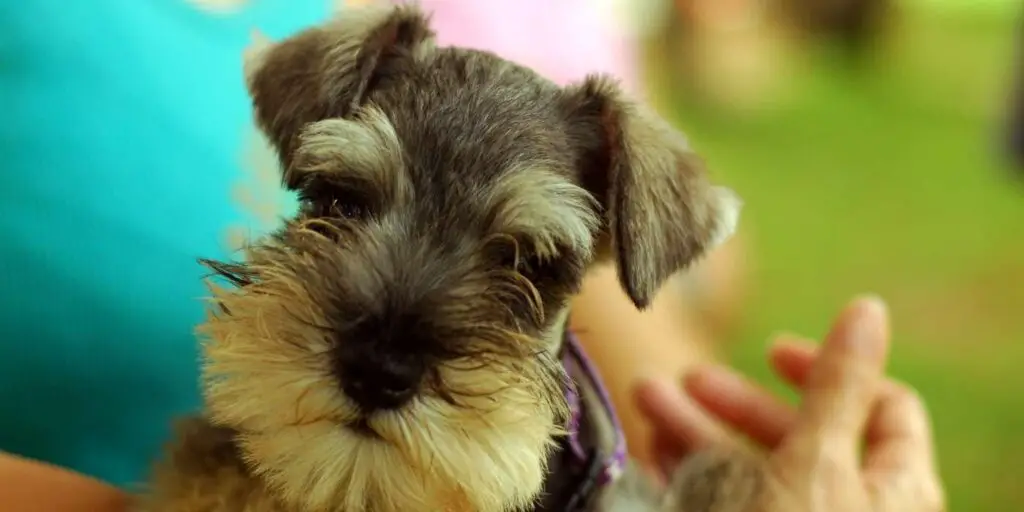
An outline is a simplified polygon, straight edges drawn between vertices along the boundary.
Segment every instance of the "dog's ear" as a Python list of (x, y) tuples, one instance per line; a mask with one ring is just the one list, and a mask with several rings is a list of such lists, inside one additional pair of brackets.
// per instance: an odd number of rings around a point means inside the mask
[(732, 190), (709, 184), (701, 159), (691, 151), (683, 136), (643, 105), (625, 98), (616, 82), (609, 77), (594, 75), (565, 89), (563, 101), (569, 136), (577, 152), (580, 182), (604, 208), (603, 232), (598, 240), (597, 257), (615, 260), (622, 286), (638, 309), (645, 309), (665, 281), (732, 235), (737, 223), (741, 202)]
[[(342, 10), (337, 19), (277, 43), (257, 35), (244, 54), (243, 67), (247, 88), (252, 99), (257, 124), (277, 150), (284, 169), (288, 169), (301, 132), (308, 124), (330, 118), (346, 118), (356, 111), (379, 80), (394, 72), (408, 59), (419, 59), (433, 50), (434, 35), (429, 26), (429, 18), (414, 5), (375, 5)], [(285, 173), (285, 185), (295, 189), (297, 179)]]

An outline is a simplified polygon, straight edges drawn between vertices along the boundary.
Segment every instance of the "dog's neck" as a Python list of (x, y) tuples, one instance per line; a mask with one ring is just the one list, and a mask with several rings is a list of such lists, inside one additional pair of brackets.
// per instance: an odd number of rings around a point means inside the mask
[(562, 352), (566, 337), (565, 333), (570, 329), (569, 318), (570, 307), (564, 307), (558, 314), (550, 328), (544, 337), (545, 342), (548, 349), (551, 354), (557, 355)]
[(558, 354), (570, 379), (566, 387), (566, 399), (570, 408), (569, 433), (559, 444), (560, 449), (553, 457), (543, 498), (536, 511), (566, 511), (587, 510), (607, 486), (619, 476), (625, 463), (626, 455), (625, 439), (614, 408), (605, 390), (597, 370), (588, 359), (583, 348), (570, 328), (567, 308), (559, 315), (549, 335), (549, 344)]

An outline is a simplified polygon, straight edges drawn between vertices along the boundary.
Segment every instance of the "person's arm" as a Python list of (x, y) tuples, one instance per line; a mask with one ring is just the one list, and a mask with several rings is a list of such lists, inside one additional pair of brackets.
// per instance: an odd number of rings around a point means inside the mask
[(621, 289), (614, 266), (610, 265), (594, 269), (584, 282), (583, 289), (572, 305), (570, 323), (590, 357), (598, 368), (622, 422), (630, 452), (640, 462), (650, 468), (653, 458), (650, 449), (650, 427), (632, 399), (632, 387), (639, 377), (656, 377), (677, 380), (695, 365), (708, 362), (711, 356), (705, 335), (697, 330), (697, 323), (687, 308), (679, 286), (666, 286), (645, 312), (639, 312)]
[(128, 503), (128, 498), (125, 493), (112, 486), (80, 474), (62, 468), (0, 452), (0, 503), (2, 512), (126, 512)]

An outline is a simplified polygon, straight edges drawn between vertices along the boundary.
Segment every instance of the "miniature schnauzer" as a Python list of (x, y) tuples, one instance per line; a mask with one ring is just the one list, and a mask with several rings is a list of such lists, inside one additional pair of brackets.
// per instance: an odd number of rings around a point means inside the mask
[(138, 503), (147, 512), (504, 512), (523, 511), (692, 512), (748, 510), (763, 483), (756, 465), (731, 455), (702, 454), (687, 462), (665, 492), (649, 482), (625, 458), (622, 433), (597, 377), (567, 326), (568, 302), (592, 264), (616, 264), (622, 286), (637, 308), (645, 308), (662, 285), (733, 232), (741, 205), (732, 191), (709, 184), (701, 163), (678, 133), (638, 103), (625, 98), (613, 79), (594, 75), (566, 88), (488, 52), (435, 45), (428, 17), (413, 5), (346, 10), (338, 19), (279, 42), (258, 43), (245, 58), (245, 76), (258, 124), (280, 156), (284, 184), (301, 198), (300, 212), (277, 231), (247, 249), (243, 263), (205, 262), (216, 273), (208, 319), (200, 329), (203, 342), (205, 414), (184, 422)]

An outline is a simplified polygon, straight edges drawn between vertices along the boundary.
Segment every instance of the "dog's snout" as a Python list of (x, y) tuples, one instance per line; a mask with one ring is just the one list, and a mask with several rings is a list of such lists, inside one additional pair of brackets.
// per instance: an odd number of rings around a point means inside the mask
[(355, 358), (343, 365), (342, 372), (342, 389), (363, 411), (368, 412), (398, 408), (410, 401), (417, 393), (425, 371), (422, 365), (413, 359), (403, 360), (371, 361), (361, 358)]
[(339, 322), (334, 346), (335, 372), (340, 388), (363, 413), (400, 408), (416, 397), (435, 358), (437, 336), (429, 320), (434, 301), (425, 299), (431, 291), (421, 282), (410, 282), (401, 276), (391, 276), (382, 282), (379, 290), (366, 298), (360, 307), (340, 316), (354, 318), (348, 322)]

